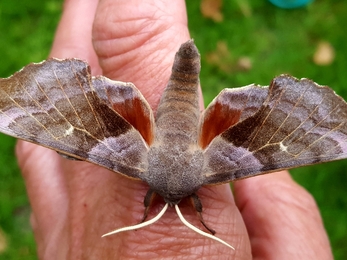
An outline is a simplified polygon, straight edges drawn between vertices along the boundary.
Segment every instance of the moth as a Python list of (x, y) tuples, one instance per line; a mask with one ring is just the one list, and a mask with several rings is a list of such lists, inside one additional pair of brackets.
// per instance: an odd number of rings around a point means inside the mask
[[(226, 242), (189, 224), (183, 217), (178, 206), (182, 198), (191, 197), (201, 222), (211, 234), (215, 233), (203, 221), (201, 203), (196, 193), (201, 186), (221, 184), (283, 169), (347, 158), (347, 103), (328, 87), (320, 86), (307, 78), (299, 80), (288, 75), (281, 75), (273, 79), (268, 88), (253, 84), (239, 88), (225, 89), (215, 98), (201, 115), (199, 108), (199, 85), (200, 57), (194, 42), (190, 40), (182, 45), (175, 56), (171, 77), (161, 99), (155, 117), (151, 108), (138, 89), (131, 83), (114, 81), (102, 76), (92, 77), (89, 64), (77, 59), (52, 59), (36, 64), (30, 64), (9, 78), (0, 79), (0, 132), (53, 149), (68, 158), (88, 161), (130, 178), (145, 181), (150, 188), (144, 200), (145, 207), (144, 216), (141, 224), (116, 230), (105, 235), (142, 227), (152, 223), (161, 217), (169, 206), (174, 206), (181, 220), (193, 230), (217, 240), (230, 247)], [(157, 217), (145, 223), (151, 199), (157, 193), (167, 203)]]

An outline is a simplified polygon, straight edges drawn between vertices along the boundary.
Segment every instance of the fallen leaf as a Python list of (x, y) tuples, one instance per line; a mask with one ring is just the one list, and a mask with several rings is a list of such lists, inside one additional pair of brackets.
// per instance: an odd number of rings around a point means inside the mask
[(252, 68), (252, 63), (250, 58), (246, 56), (244, 56), (239, 58), (237, 64), (238, 62), (238, 67), (242, 70), (248, 71), (249, 70)]
[(335, 55), (335, 51), (333, 47), (330, 43), (325, 41), (321, 41), (318, 45), (314, 54), (313, 59), (314, 63), (321, 66), (325, 66), (329, 65), (334, 61)]
[(233, 69), (233, 61), (232, 56), (230, 52), (226, 43), (227, 42), (222, 41), (218, 41), (217, 44), (216, 50), (207, 54), (206, 56), (207, 60), (208, 63), (216, 66), (221, 70), (225, 72), (230, 73)]
[(5, 234), (1, 228), (0, 229), (0, 254), (6, 251), (8, 245), (7, 240)]
[(215, 21), (215, 22), (219, 22), (223, 21), (223, 15), (221, 12), (221, 8), (223, 3), (222, 0), (203, 0), (201, 1), (200, 10), (204, 17), (209, 18)]

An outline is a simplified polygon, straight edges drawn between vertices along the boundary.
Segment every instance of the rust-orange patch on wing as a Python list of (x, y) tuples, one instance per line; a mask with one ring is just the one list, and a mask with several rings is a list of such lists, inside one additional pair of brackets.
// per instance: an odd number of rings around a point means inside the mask
[(211, 107), (204, 117), (204, 121), (200, 133), (199, 144), (203, 149), (207, 147), (212, 140), (217, 136), (239, 121), (241, 114), (241, 110), (230, 110), (230, 107), (224, 106), (220, 102), (216, 102), (213, 107)]
[(149, 146), (153, 141), (154, 137), (153, 132), (153, 127), (151, 123), (150, 115), (139, 97), (136, 96), (131, 99), (126, 99), (124, 103), (113, 103), (112, 105), (114, 110), (117, 112), (135, 128), (139, 131), (142, 136)]

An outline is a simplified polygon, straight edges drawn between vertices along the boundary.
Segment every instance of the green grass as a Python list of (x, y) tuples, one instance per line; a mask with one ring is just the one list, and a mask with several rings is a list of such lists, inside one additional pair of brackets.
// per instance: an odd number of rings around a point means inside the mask
[[(329, 85), (338, 93), (347, 99), (347, 36), (345, 27), (347, 23), (347, 5), (346, 1), (318, 0), (306, 8), (290, 10), (279, 9), (264, 0), (225, 1), (222, 10), (224, 20), (218, 23), (203, 17), (200, 11), (199, 1), (188, 1), (189, 27), (202, 56), (202, 67), (201, 80), (206, 103), (207, 105), (222, 88), (243, 86), (255, 82), (266, 86), (274, 76), (286, 72), (298, 77), (311, 78), (320, 84)], [(0, 68), (0, 77), (6, 77), (30, 62), (39, 62), (47, 57), (61, 9), (61, 0), (40, 0), (24, 1), (1, 0), (0, 5), (0, 47), (1, 51)], [(36, 259), (35, 244), (29, 223), (30, 206), (26, 197), (25, 187), (16, 163), (13, 150), (15, 140), (0, 134), (0, 227), (6, 235), (8, 246), (6, 251), (0, 255), (0, 259)], [(346, 239), (347, 235), (347, 160), (303, 168), (292, 171), (294, 178), (313, 194), (320, 208), (332, 245), (335, 259), (346, 259), (347, 255)], [(317, 45), (322, 40), (330, 42), (335, 50), (336, 56), (334, 62), (328, 66), (317, 66), (311, 60)], [(217, 62), (211, 62), (211, 53), (216, 53), (217, 42), (224, 42), (228, 51), (221, 56)], [(240, 57), (249, 57), (252, 65), (249, 70), (242, 70), (237, 63)]]
[[(0, 77), (7, 77), (27, 64), (31, 62), (39, 62), (47, 57), (61, 10), (61, 1), (54, 0), (44, 1), (27, 1), (23, 0), (17, 1), (5, 0), (0, 2), (0, 49), (2, 53), (0, 61)], [(26, 195), (25, 186), (17, 165), (14, 154), (14, 149), (15, 139), (0, 134), (0, 227), (3, 231), (6, 237), (8, 246), (6, 251), (0, 254), (0, 259), (37, 259), (36, 252), (36, 247), (31, 228), (29, 224), (30, 206)]]

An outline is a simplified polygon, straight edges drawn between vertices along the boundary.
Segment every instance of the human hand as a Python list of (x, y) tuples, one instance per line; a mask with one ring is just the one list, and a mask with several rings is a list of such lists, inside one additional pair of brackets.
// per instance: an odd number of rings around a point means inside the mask
[[(201, 259), (249, 259), (253, 258), (278, 259), (332, 259), (329, 243), (316, 204), (310, 195), (293, 181), (286, 172), (271, 174), (235, 182), (235, 201), (228, 185), (201, 188), (198, 193), (204, 207), (203, 216), (207, 224), (217, 231), (216, 235), (235, 247), (235, 251), (207, 238), (201, 236), (186, 228), (179, 220), (173, 209), (169, 209), (160, 221), (144, 229), (122, 233), (101, 239), (102, 234), (120, 227), (136, 224), (142, 217), (144, 211), (143, 200), (148, 188), (146, 184), (134, 181), (89, 163), (70, 161), (62, 158), (53, 151), (25, 142), (19, 142), (17, 148), (18, 160), (27, 185), (28, 193), (33, 210), (32, 221), (40, 259), (79, 259), (83, 258), (100, 259), (170, 259), (174, 258)], [(112, 79), (132, 82), (139, 88), (154, 109), (169, 78), (174, 55), (181, 43), (189, 39), (184, 1), (161, 1), (139, 0), (117, 1), (107, 0), (99, 1), (67, 0), (50, 56), (61, 58), (75, 57), (87, 60), (91, 66), (94, 75), (103, 74)], [(191, 209), (189, 204), (183, 201), (180, 205), (182, 212), (188, 221), (202, 228), (196, 216)], [(163, 205), (158, 202), (151, 207), (149, 218), (160, 210)]]

